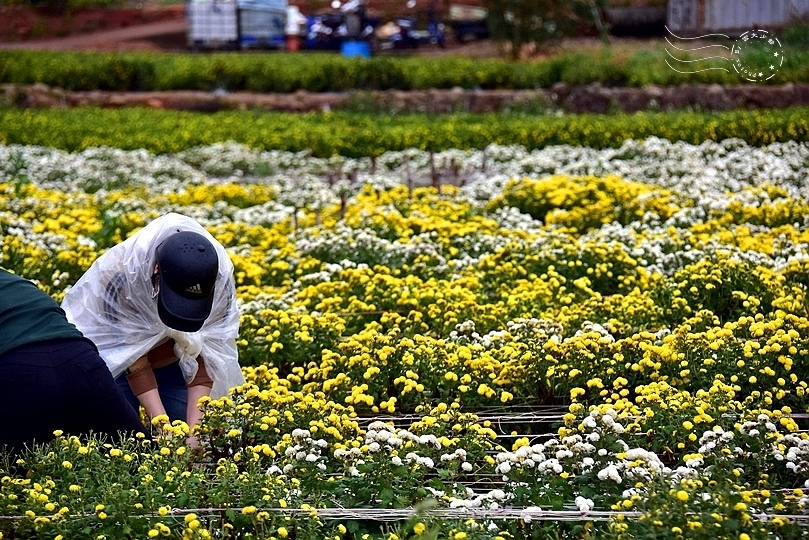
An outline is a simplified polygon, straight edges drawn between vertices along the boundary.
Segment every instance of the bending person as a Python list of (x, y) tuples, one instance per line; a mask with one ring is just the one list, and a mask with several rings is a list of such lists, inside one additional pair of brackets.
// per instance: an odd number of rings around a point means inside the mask
[(111, 248), (96, 260), (88, 270), (66, 294), (62, 306), (68, 317), (86, 336), (94, 341), (113, 375), (133, 405), (142, 405), (150, 419), (166, 413), (171, 421), (184, 420), (192, 429), (188, 444), (197, 444), (192, 430), (202, 419), (197, 400), (204, 396), (220, 397), (245, 381), (238, 360), (236, 343), (239, 327), (239, 312), (236, 304), (233, 265), (223, 246), (193, 219), (176, 213), (170, 213), (153, 221), (121, 243)]
[(0, 268), (0, 446), (17, 453), (26, 446), (51, 440), (56, 429), (74, 435), (102, 434), (113, 437), (144, 433), (144, 427), (134, 409), (122, 396), (107, 366), (100, 356), (95, 345), (70, 323), (56, 301), (32, 282)]

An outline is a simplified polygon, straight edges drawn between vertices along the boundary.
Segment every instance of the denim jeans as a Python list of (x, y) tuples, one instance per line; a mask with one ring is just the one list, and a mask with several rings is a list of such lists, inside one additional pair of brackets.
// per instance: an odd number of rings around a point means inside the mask
[[(164, 367), (153, 370), (158, 386), (158, 391), (162, 402), (170, 421), (181, 420), (186, 421), (188, 393), (186, 384), (178, 361)], [(139, 410), (140, 404), (130, 387), (125, 375), (121, 375), (115, 380), (124, 396), (135, 409)]]

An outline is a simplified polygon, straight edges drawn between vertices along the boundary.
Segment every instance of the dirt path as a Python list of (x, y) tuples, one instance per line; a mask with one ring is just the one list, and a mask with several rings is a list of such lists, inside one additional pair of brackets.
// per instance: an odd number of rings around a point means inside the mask
[(336, 92), (313, 92), (272, 93), (181, 91), (149, 92), (66, 91), (42, 86), (0, 85), (0, 105), (34, 108), (57, 108), (90, 106), (114, 108), (123, 107), (141, 107), (206, 112), (225, 110), (263, 110), (301, 113), (326, 110), (357, 109), (404, 113), (439, 114), (455, 112), (488, 113), (510, 110), (545, 111), (563, 111), (571, 113), (605, 113), (618, 110), (626, 112), (657, 110), (679, 110), (693, 108), (715, 111), (737, 109), (780, 108), (809, 104), (809, 84), (789, 84), (777, 86), (745, 85), (713, 85), (691, 84), (674, 87), (609, 88), (598, 85), (574, 86), (559, 84), (550, 89), (524, 90), (465, 90), (461, 89), (412, 91)]
[(177, 18), (103, 31), (57, 38), (29, 40), (15, 43), (0, 43), (0, 48), (9, 49), (50, 50), (123, 51), (146, 50), (180, 50), (186, 47), (186, 20), (184, 16), (178, 16)]

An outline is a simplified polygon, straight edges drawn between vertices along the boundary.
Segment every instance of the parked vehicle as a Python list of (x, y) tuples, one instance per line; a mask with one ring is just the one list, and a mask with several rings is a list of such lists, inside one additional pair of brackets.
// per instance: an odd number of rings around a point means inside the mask
[[(431, 1), (429, 7), (426, 11), (427, 23), (426, 27), (419, 28), (419, 19), (416, 15), (397, 18), (377, 28), (375, 35), (379, 43), (381, 49), (414, 49), (424, 45), (430, 45), (442, 47), (446, 46), (445, 25), (436, 16), (435, 2)], [(416, 2), (411, 0), (407, 2), (406, 7), (412, 10), (416, 7)], [(424, 18), (422, 13), (421, 19), (422, 23)]]
[(286, 12), (288, 5), (287, 0), (191, 0), (186, 4), (187, 28), (187, 39), (189, 47), (194, 50), (215, 49), (282, 48), (285, 43)]
[(451, 4), (449, 11), (449, 22), (455, 41), (462, 43), (477, 39), (486, 39), (490, 36), (488, 24), (488, 10), (484, 8), (459, 4)]
[(238, 0), (239, 26), (239, 44), (242, 49), (257, 48), (269, 48), (280, 49), (284, 48), (286, 41), (286, 21), (288, 4), (286, 0)]
[(187, 30), (187, 37), (188, 45), (192, 50), (211, 49), (234, 49), (238, 47), (238, 24), (237, 5), (234, 0), (214, 0), (209, 2), (194, 0), (186, 4)]
[(416, 32), (416, 23), (415, 19), (407, 18), (399, 18), (384, 24), (376, 34), (380, 48), (383, 50), (388, 49), (416, 49), (419, 45), (419, 41)]
[(317, 50), (340, 50), (344, 42), (363, 41), (371, 41), (378, 20), (369, 18), (366, 13), (364, 0), (351, 0), (345, 3), (335, 0), (332, 4), (333, 12), (307, 16), (306, 48)]

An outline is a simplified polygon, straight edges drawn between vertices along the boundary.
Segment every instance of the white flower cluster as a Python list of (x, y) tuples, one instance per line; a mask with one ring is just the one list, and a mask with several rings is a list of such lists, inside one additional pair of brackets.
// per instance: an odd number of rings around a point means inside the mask
[(451, 331), (449, 335), (449, 339), (456, 342), (461, 341), (465, 342), (468, 341), (476, 341), (480, 339), (480, 334), (475, 329), (475, 324), (473, 320), (468, 320), (456, 325), (455, 330)]
[[(339, 449), (334, 450), (334, 457), (348, 464), (351, 470), (354, 463), (361, 462), (370, 455), (390, 456), (381, 459), (389, 459), (394, 466), (400, 466), (404, 464), (431, 469), (436, 468), (435, 460), (427, 454), (445, 448), (434, 434), (417, 434), (407, 429), (399, 428), (379, 420), (374, 420), (368, 427), (365, 433), (363, 448)], [(464, 449), (459, 448), (451, 452), (443, 452), (438, 458), (443, 465), (455, 460), (459, 462), (462, 470), (471, 471), (473, 466), (466, 461), (467, 453)], [(402, 458), (399, 454), (399, 450), (406, 447), (410, 450)]]
[(552, 336), (558, 336), (563, 334), (564, 329), (561, 324), (553, 320), (532, 317), (528, 318), (519, 318), (506, 322), (506, 328), (515, 341), (526, 341), (536, 339), (544, 340)]
[(143, 150), (125, 150), (107, 147), (89, 148), (80, 152), (70, 153), (55, 149), (35, 146), (12, 145), (6, 146), (0, 145), (0, 180), (23, 176), (36, 184), (68, 193), (83, 191), (90, 193), (141, 184), (156, 193), (170, 193), (186, 183), (204, 183), (207, 175), (173, 156), (155, 155)]
[(720, 426), (716, 426), (711, 430), (705, 431), (698, 441), (700, 445), (698, 452), (704, 456), (714, 455), (722, 453), (722, 449), (727, 448), (734, 439), (734, 432), (726, 431)]
[[(594, 323), (590, 321), (586, 321), (582, 324), (582, 328), (575, 333), (575, 337), (580, 337), (586, 334), (593, 334), (599, 336), (598, 341), (603, 344), (615, 343), (615, 339), (608, 328), (605, 327), (598, 323)], [(607, 327), (611, 326), (607, 322)]]
[(289, 208), (276, 201), (270, 201), (265, 203), (252, 206), (245, 208), (236, 209), (232, 214), (234, 222), (248, 223), (253, 225), (262, 226), (271, 226), (275, 224), (284, 222), (289, 220), (290, 212)]
[[(465, 183), (460, 195), (474, 204), (487, 202), (500, 193), (508, 179), (527, 177), (541, 178), (553, 174), (618, 174), (624, 178), (672, 190), (681, 209), (667, 220), (648, 212), (640, 220), (624, 225), (609, 223), (584, 235), (575, 244), (582, 247), (592, 239), (617, 245), (649, 271), (669, 276), (689, 264), (705, 258), (728, 257), (777, 269), (809, 258), (809, 247), (782, 236), (769, 254), (729, 245), (702, 242), (688, 229), (735, 204), (754, 208), (777, 202), (778, 192), (809, 202), (809, 143), (775, 143), (758, 149), (736, 139), (691, 145), (652, 138), (641, 141), (627, 141), (619, 148), (601, 150), (560, 145), (531, 151), (517, 146), (491, 146), (483, 150), (428, 153), (413, 149), (386, 153), (376, 159), (316, 158), (304, 152), (259, 151), (231, 142), (190, 149), (172, 156), (102, 147), (72, 153), (36, 146), (0, 145), (0, 181), (24, 181), (72, 195), (78, 207), (85, 192), (102, 196), (110, 190), (135, 185), (145, 190), (146, 196), (119, 198), (112, 212), (145, 211), (161, 213), (176, 211), (192, 216), (207, 226), (234, 220), (264, 226), (286, 221), (296, 212), (319, 210), (357, 192), (367, 183), (384, 190), (413, 178), (417, 185), (428, 185), (435, 168)], [(520, 230), (527, 234), (518, 240), (507, 235), (472, 231), (451, 240), (458, 253), (449, 259), (438, 239), (424, 233), (406, 241), (390, 240), (371, 226), (330, 230), (326, 235), (300, 235), (298, 248), (303, 254), (315, 252), (334, 264), (346, 257), (343, 251), (363, 251), (376, 262), (395, 266), (419, 259), (441, 272), (459, 272), (478, 263), (483, 254), (496, 252), (512, 241), (515, 249), (531, 250), (541, 257), (563, 261), (575, 255), (575, 250), (560, 250), (570, 239), (554, 244), (554, 232), (541, 229), (542, 223), (512, 208), (499, 208), (489, 215), (505, 230)], [(189, 186), (224, 182), (259, 182), (276, 188), (276, 200), (243, 209), (222, 201), (209, 205), (181, 206), (168, 204), (165, 194), (181, 193)], [(26, 233), (26, 238), (62, 250), (62, 239)], [(767, 232), (761, 225), (729, 225), (731, 234), (740, 226), (752, 233)], [(9, 201), (9, 205), (32, 207), (30, 203)], [(809, 227), (809, 215), (798, 226)]]
[(284, 206), (294, 209), (308, 208), (318, 210), (339, 200), (331, 190), (323, 178), (313, 174), (302, 173), (294, 175), (280, 175), (274, 178), (273, 184), (277, 187), (277, 201)]
[(449, 340), (460, 343), (473, 343), (481, 345), (488, 349), (503, 344), (508, 344), (516, 341), (523, 342), (538, 342), (543, 343), (549, 340), (560, 342), (564, 330), (561, 324), (551, 320), (531, 317), (520, 317), (506, 322), (506, 330), (493, 330), (483, 335), (479, 334), (475, 329), (475, 321), (468, 320), (458, 324), (448, 337)]
[(505, 507), (511, 495), (500, 489), (494, 489), (481, 493), (477, 493), (472, 489), (468, 487), (462, 487), (461, 492), (448, 496), (442, 493), (442, 495), (448, 502), (449, 508), (465, 508), (469, 509), (480, 508), (495, 509)]
[(586, 513), (590, 511), (594, 508), (595, 504), (593, 500), (579, 495), (575, 498), (574, 502), (579, 509), (582, 513)]
[[(502, 207), (493, 211), (488, 217), (495, 220), (500, 228), (508, 230), (515, 230), (524, 231), (533, 234), (542, 234), (542, 229), (543, 223), (529, 215), (521, 212), (517, 208), (511, 207)], [(489, 241), (498, 244), (506, 245), (507, 239), (500, 237), (492, 237)], [(492, 252), (497, 251), (490, 245), (483, 244), (481, 248), (481, 252)]]
[(406, 430), (401, 430), (391, 425), (381, 421), (374, 421), (369, 426), (365, 434), (365, 444), (370, 445), (384, 445), (388, 450), (401, 447), (406, 440), (417, 441), (418, 438)]
[[(373, 229), (367, 228), (355, 228), (340, 222), (333, 229), (323, 230), (317, 235), (301, 235), (296, 242), (296, 249), (302, 255), (313, 255), (327, 262), (336, 263), (349, 259), (355, 263), (363, 263), (369, 265), (381, 264), (391, 267), (398, 267), (406, 263), (411, 264), (417, 260), (431, 260), (433, 271), (440, 273), (447, 269), (447, 262), (435, 232), (416, 235), (406, 241), (386, 239)], [(412, 265), (412, 271), (417, 271), (422, 263)], [(338, 271), (342, 268), (332, 267)]]
[[(742, 469), (754, 459), (766, 458), (767, 453), (777, 462), (783, 463), (786, 469), (796, 476), (797, 481), (803, 480), (804, 486), (809, 487), (809, 436), (801, 432), (781, 433), (778, 427), (767, 414), (759, 414), (755, 420), (747, 420), (736, 426), (737, 433), (725, 430), (720, 425), (704, 432), (698, 441), (699, 447), (697, 453), (689, 456), (684, 465), (671, 472), (671, 482), (676, 483), (685, 478), (697, 478), (704, 474), (706, 464), (713, 465), (723, 462), (730, 462), (734, 468)], [(800, 506), (809, 506), (809, 496), (801, 498)], [(757, 443), (740, 439), (757, 439)], [(758, 451), (759, 445), (764, 450)]]
[[(809, 438), (793, 433), (789, 433), (784, 435), (775, 441), (772, 447), (773, 457), (780, 462), (784, 462), (786, 468), (796, 474), (809, 472)], [(809, 477), (805, 482), (805, 486), (809, 488)]]
[[(670, 470), (666, 467), (655, 453), (639, 448), (631, 448), (617, 436), (623, 433), (624, 427), (616, 420), (617, 412), (611, 409), (603, 413), (595, 409), (581, 421), (582, 432), (559, 438), (553, 437), (543, 442), (522, 445), (513, 451), (500, 451), (495, 456), (495, 471), (503, 478), (505, 490), (491, 490), (486, 496), (478, 494), (470, 501), (465, 501), (466, 505), (480, 504), (484, 501), (502, 501), (506, 504), (512, 500), (519, 487), (539, 489), (549, 489), (550, 479), (566, 473), (573, 475), (592, 475), (594, 480), (617, 485), (627, 482), (631, 485), (646, 482), (655, 476), (669, 474)], [(595, 505), (592, 500), (578, 494), (573, 503), (582, 512), (590, 512)], [(497, 497), (497, 493), (502, 493), (503, 497)]]
[[(627, 140), (618, 148), (596, 149), (566, 145), (553, 146), (532, 150), (517, 146), (492, 145), (482, 150), (463, 151), (455, 149), (432, 153), (414, 149), (387, 152), (376, 158), (316, 158), (305, 152), (259, 151), (234, 142), (219, 143), (190, 149), (173, 155), (154, 155), (142, 150), (129, 151), (105, 147), (93, 148), (74, 153), (36, 146), (0, 145), (0, 179), (24, 175), (32, 181), (55, 188), (73, 191), (84, 182), (102, 187), (122, 180), (151, 186), (169, 193), (178, 184), (245, 180), (300, 187), (314, 177), (333, 185), (349, 176), (357, 186), (369, 183), (381, 189), (403, 184), (409, 176), (418, 185), (428, 185), (434, 170), (438, 169), (447, 180), (462, 181), (471, 200), (491, 200), (511, 178), (542, 177), (555, 174), (596, 175), (616, 174), (625, 178), (669, 188), (698, 201), (697, 208), (729, 204), (734, 195), (753, 203), (757, 197), (761, 205), (769, 195), (762, 191), (745, 191), (744, 188), (768, 184), (782, 188), (792, 197), (809, 199), (809, 188), (805, 182), (809, 165), (809, 145), (801, 142), (774, 143), (764, 147), (753, 147), (738, 139), (690, 144), (651, 137), (644, 140)], [(341, 184), (336, 189), (340, 192), (347, 188)]]
[[(296, 428), (291, 433), (293, 444), (287, 447), (284, 451), (284, 456), (292, 460), (315, 465), (319, 470), (324, 471), (328, 469), (324, 458), (323, 451), (329, 447), (328, 442), (323, 439), (314, 439), (308, 429)], [(293, 474), (297, 467), (294, 462), (288, 462), (280, 469), (284, 474), (289, 475)]]

